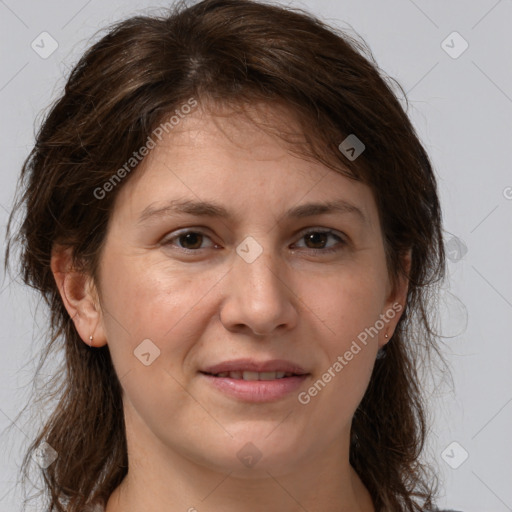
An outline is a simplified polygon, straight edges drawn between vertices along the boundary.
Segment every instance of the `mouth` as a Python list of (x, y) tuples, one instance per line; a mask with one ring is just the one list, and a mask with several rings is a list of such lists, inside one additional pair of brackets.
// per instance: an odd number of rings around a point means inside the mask
[(304, 375), (308, 373), (304, 368), (293, 362), (281, 359), (276, 359), (264, 361), (259, 361), (249, 358), (241, 358), (222, 362), (206, 367), (200, 369), (201, 373), (208, 374), (217, 377), (229, 377), (234, 379), (253, 380), (271, 380)]
[(276, 360), (261, 362), (245, 359), (239, 359), (222, 363), (200, 370), (199, 373), (210, 388), (231, 399), (246, 403), (250, 402), (254, 403), (273, 402), (289, 397), (301, 387), (305, 381), (311, 374), (296, 364), (282, 360)]
[(244, 403), (253, 403), (258, 404), (276, 402), (280, 400), (289, 399), (299, 392), (305, 381), (311, 374), (300, 371), (286, 371), (282, 370), (266, 371), (242, 370), (228, 370), (216, 372), (208, 371), (200, 371), (199, 374), (209, 388), (229, 399)]
[(235, 380), (254, 381), (267, 381), (278, 380), (293, 377), (300, 377), (308, 374), (279, 371), (262, 372), (248, 371), (226, 371), (217, 373), (201, 372), (205, 375), (218, 378), (227, 378)]

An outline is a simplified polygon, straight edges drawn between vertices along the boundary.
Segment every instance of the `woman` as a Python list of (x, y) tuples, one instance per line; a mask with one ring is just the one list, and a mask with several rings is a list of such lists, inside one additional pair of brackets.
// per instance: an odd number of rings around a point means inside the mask
[(429, 466), (418, 461), (427, 433), (425, 405), (418, 376), (419, 361), (439, 352), (430, 326), (428, 297), (444, 273), (441, 214), (435, 179), (429, 159), (402, 107), (362, 44), (304, 12), (242, 0), (206, 0), (188, 8), (180, 3), (168, 17), (135, 17), (119, 23), (87, 51), (72, 72), (64, 92), (44, 122), (22, 171), (21, 194), (15, 212), (25, 207), (20, 231), (10, 237), (21, 244), (21, 269), (25, 282), (39, 290), (51, 309), (51, 338), (43, 358), (53, 349), (65, 348), (58, 405), (25, 456), (25, 471), (34, 453), (44, 474), (49, 510), (76, 512), (86, 509), (110, 512), (253, 510), (356, 512), (435, 510), (436, 480)]

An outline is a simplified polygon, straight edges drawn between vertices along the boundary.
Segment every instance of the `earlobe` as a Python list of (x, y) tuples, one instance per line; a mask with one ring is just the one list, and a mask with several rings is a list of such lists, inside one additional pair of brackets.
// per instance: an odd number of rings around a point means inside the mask
[(410, 248), (402, 257), (403, 268), (404, 272), (399, 276), (395, 291), (393, 303), (398, 303), (404, 308), (406, 302), (409, 284), (409, 279), (411, 267), (412, 259), (412, 251)]
[(51, 269), (64, 305), (68, 313), (72, 319), (81, 338), (87, 345), (98, 347), (107, 344), (101, 321), (101, 310), (96, 289), (91, 277), (79, 270), (72, 268), (71, 248), (52, 250)]
[(386, 302), (383, 314), (387, 322), (382, 335), (379, 339), (379, 347), (381, 347), (388, 343), (391, 339), (405, 307), (407, 300), (408, 287), (411, 264), (412, 251), (410, 248), (403, 257), (403, 267), (406, 272), (399, 276)]

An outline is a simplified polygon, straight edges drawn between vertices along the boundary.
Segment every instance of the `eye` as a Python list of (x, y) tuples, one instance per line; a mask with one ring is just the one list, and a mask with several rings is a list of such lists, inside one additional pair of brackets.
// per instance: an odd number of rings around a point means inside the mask
[(324, 248), (325, 244), (329, 237), (338, 239), (342, 247), (347, 243), (343, 238), (331, 230), (322, 230), (311, 230), (302, 234), (301, 239), (306, 240), (306, 244), (310, 244), (314, 246), (308, 248), (316, 252), (329, 253), (334, 252), (340, 249), (340, 247), (332, 247)]
[(174, 242), (176, 239), (179, 243), (178, 248), (186, 252), (196, 252), (202, 248), (201, 243), (205, 238), (208, 239), (210, 238), (200, 231), (187, 230), (178, 233), (172, 237), (166, 239), (162, 241), (162, 245), (167, 246), (175, 246)]
[[(308, 246), (306, 248), (316, 252), (329, 253), (337, 251), (341, 247), (324, 247), (329, 238), (338, 240), (338, 245), (344, 246), (346, 242), (343, 237), (337, 234), (333, 230), (323, 230), (312, 230), (304, 232), (300, 238), (305, 240)], [(184, 230), (169, 238), (163, 240), (161, 245), (176, 247), (175, 241), (178, 241), (177, 248), (185, 252), (197, 252), (202, 249), (202, 242), (206, 239), (212, 241), (209, 237), (201, 231), (189, 230)], [(214, 243), (209, 247), (218, 247)]]

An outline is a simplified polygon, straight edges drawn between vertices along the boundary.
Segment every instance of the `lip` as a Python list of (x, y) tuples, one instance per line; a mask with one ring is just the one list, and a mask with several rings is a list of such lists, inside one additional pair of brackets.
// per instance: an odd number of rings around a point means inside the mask
[(262, 403), (265, 402), (275, 402), (298, 390), (304, 381), (308, 378), (309, 374), (305, 374), (289, 377), (285, 377), (280, 379), (268, 380), (248, 381), (241, 379), (235, 379), (224, 377), (217, 377), (201, 372), (200, 375), (206, 382), (217, 390), (231, 397), (244, 402)]
[(293, 373), (302, 376), (308, 374), (306, 370), (293, 362), (281, 359), (277, 359), (258, 362), (252, 359), (239, 359), (222, 362), (205, 368), (201, 370), (201, 373), (216, 374), (223, 372), (238, 371), (268, 372), (281, 371), (287, 373)]

